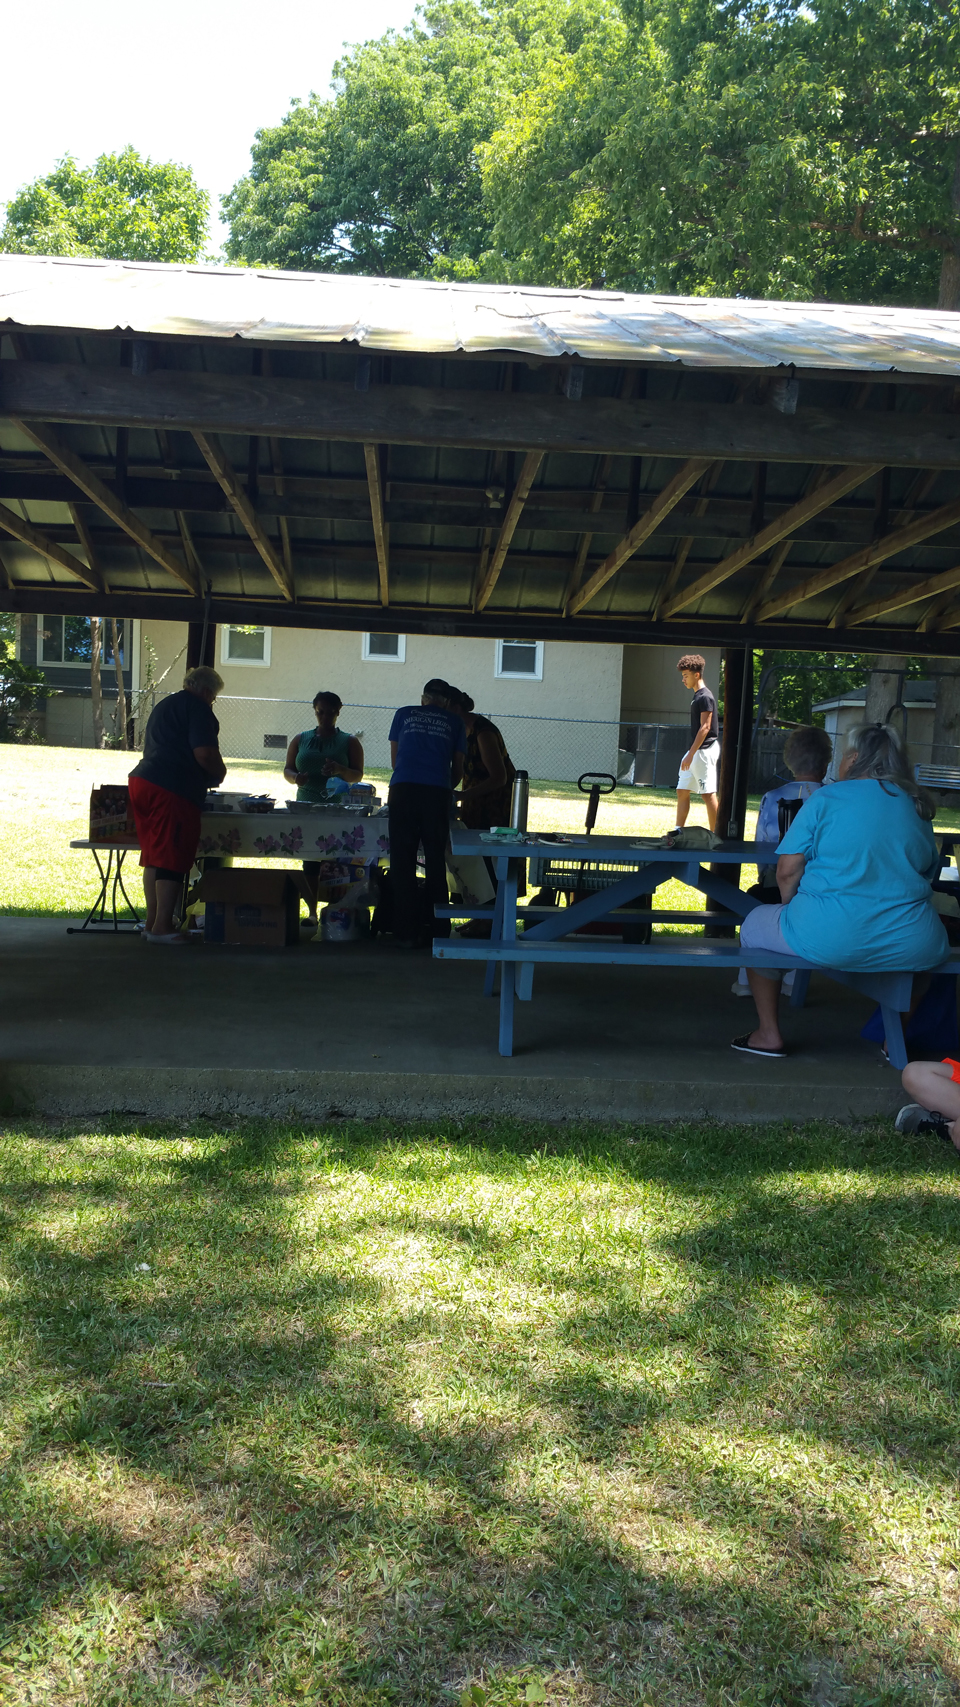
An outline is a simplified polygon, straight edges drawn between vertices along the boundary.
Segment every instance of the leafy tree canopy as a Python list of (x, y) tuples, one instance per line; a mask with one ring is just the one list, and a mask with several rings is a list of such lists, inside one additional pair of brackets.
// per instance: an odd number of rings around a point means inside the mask
[[(252, 151), (252, 169), (222, 201), (231, 228), (225, 251), (231, 260), (306, 270), (341, 271), (396, 277), (469, 278), (477, 274), (480, 256), (491, 246), (491, 213), (484, 203), (477, 150), (507, 116), (514, 92), (538, 78), (562, 45), (576, 11), (570, 0), (436, 0), (421, 11), (422, 21), (354, 49), (335, 67), (333, 96), (294, 104), (279, 125), (258, 131)], [(602, 9), (597, 0), (586, 11)]]
[(609, 0), (598, 28), (550, 58), (537, 79), (517, 97), (482, 155), (485, 195), (493, 222), (492, 252), (503, 275), (521, 280), (703, 294), (930, 303), (941, 279), (943, 306), (960, 306), (960, 8), (948, 0), (624, 0)]
[(209, 199), (187, 166), (144, 159), (130, 146), (118, 154), (102, 155), (92, 167), (81, 167), (69, 156), (61, 160), (52, 172), (22, 189), (6, 208), (6, 220), (0, 232), (0, 250), (26, 254), (112, 258), (140, 261), (196, 262), (206, 239)]
[[(867, 683), (871, 670), (879, 664), (877, 658), (861, 653), (806, 652), (784, 649), (754, 652), (754, 681), (760, 714), (782, 724), (824, 722), (823, 714), (814, 714), (812, 708), (817, 702), (840, 696)], [(936, 671), (932, 659), (909, 658), (905, 674), (908, 679), (926, 679)]]

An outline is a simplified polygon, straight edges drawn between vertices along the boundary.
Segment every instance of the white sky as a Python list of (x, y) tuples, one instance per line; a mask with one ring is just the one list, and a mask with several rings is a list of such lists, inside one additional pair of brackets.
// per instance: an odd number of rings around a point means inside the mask
[(0, 212), (22, 185), (44, 174), (67, 152), (87, 166), (99, 155), (131, 144), (142, 154), (190, 165), (212, 198), (211, 241), (218, 249), (223, 236), (218, 199), (249, 168), (249, 151), (256, 129), (280, 121), (292, 97), (327, 92), (331, 70), (345, 43), (375, 38), (390, 28), (401, 29), (413, 16), (417, 0), (277, 0), (255, 5), (249, 0), (133, 0), (43, 0), (43, 4), (12, 6), (5, 15), (2, 34), (6, 72), (0, 110)]

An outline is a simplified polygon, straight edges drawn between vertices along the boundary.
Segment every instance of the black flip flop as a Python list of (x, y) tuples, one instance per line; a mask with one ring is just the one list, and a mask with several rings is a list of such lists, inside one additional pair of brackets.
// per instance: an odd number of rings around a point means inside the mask
[(750, 1045), (749, 1040), (750, 1033), (746, 1033), (732, 1040), (731, 1047), (735, 1050), (760, 1057), (777, 1059), (786, 1057), (787, 1053), (786, 1049), (782, 1047), (776, 1050), (758, 1048)]

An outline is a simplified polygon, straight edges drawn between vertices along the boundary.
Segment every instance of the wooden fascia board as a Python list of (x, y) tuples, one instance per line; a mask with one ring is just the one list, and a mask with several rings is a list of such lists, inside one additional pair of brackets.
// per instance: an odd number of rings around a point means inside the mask
[(293, 590), (289, 583), (285, 568), (259, 521), (216, 435), (194, 431), (193, 436), (210, 469), (274, 580), (287, 600), (293, 601)]
[[(192, 593), (197, 590), (191, 578), (140, 519), (90, 470), (79, 456), (50, 428), (14, 418), (13, 424), (53, 462), (93, 504), (104, 512), (187, 591)], [(8, 363), (12, 368), (20, 363)]]
[[(766, 602), (757, 613), (757, 620), (762, 623), (804, 601), (850, 578), (864, 568), (875, 565), (960, 522), (960, 500), (956, 500), (906, 526), (895, 529), (838, 563), (821, 570), (796, 587)], [(856, 612), (848, 612), (845, 619), (853, 626), (859, 619)]]
[(480, 612), (488, 603), (499, 577), (529, 492), (543, 459), (543, 452), (528, 452), (502, 522), (496, 543), (476, 596), (475, 609)]
[(382, 476), (380, 447), (375, 444), (365, 444), (363, 448), (369, 490), (370, 510), (377, 556), (380, 600), (382, 606), (389, 605), (389, 527), (385, 519), (384, 508), (384, 484)]
[(879, 471), (877, 467), (862, 468), (858, 466), (845, 468), (827, 483), (805, 495), (790, 509), (726, 556), (713, 568), (673, 596), (663, 608), (661, 613), (665, 620), (698, 599), (772, 547), (780, 543), (785, 537)]
[(100, 580), (95, 571), (87, 567), (63, 547), (51, 540), (41, 531), (5, 506), (0, 505), (0, 527), (22, 543), (29, 546), (51, 563), (57, 565), (86, 586), (90, 591), (99, 593), (103, 590)]
[(390, 385), (361, 392), (342, 382), (297, 380), (158, 369), (137, 376), (128, 369), (11, 360), (0, 365), (0, 414), (26, 421), (48, 421), (340, 441), (630, 455), (871, 466), (960, 468), (960, 414), (923, 414), (881, 410), (799, 410), (791, 417), (760, 405), (584, 398), (574, 406), (560, 395)]
[(635, 553), (686, 493), (711, 467), (710, 459), (694, 458), (687, 461), (656, 496), (645, 512), (570, 601), (569, 613), (574, 616), (586, 605)]

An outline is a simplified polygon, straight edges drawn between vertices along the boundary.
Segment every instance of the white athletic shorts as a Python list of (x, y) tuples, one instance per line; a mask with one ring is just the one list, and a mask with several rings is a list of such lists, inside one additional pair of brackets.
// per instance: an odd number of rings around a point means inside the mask
[(713, 740), (704, 744), (694, 755), (689, 768), (680, 770), (678, 778), (677, 788), (702, 794), (716, 793), (718, 784), (718, 768), (720, 756), (720, 742)]

